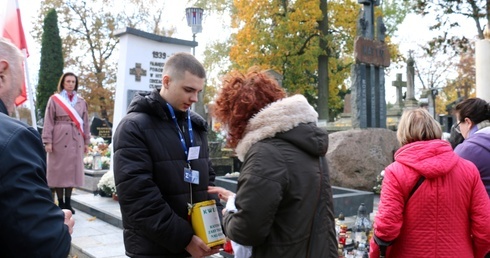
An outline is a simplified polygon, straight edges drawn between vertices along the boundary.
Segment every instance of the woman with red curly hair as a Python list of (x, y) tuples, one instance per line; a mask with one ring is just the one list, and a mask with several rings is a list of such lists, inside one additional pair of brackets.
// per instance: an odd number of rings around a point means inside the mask
[(227, 129), (229, 147), (235, 148), (238, 158), (243, 161), (236, 194), (219, 187), (209, 187), (209, 192), (216, 193), (228, 203), (224, 213), (223, 222), (226, 234), (232, 240), (242, 245), (252, 246), (252, 257), (310, 257), (338, 257), (334, 223), (332, 193), (325, 155), (328, 148), (328, 133), (316, 126), (318, 114), (302, 95), (286, 97), (286, 93), (267, 72), (253, 70), (244, 75), (238, 72), (232, 72), (225, 77), (222, 89), (217, 98), (213, 116)]

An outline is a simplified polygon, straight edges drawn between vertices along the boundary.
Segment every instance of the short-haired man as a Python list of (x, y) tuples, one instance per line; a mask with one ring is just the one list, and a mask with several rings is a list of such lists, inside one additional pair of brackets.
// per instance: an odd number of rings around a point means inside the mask
[[(198, 101), (198, 93), (203, 90), (205, 79), (205, 71), (201, 63), (192, 55), (185, 53), (176, 53), (166, 61), (163, 71), (162, 86), (160, 91), (155, 90), (148, 94), (137, 95), (132, 101), (128, 109), (128, 113), (117, 126), (114, 136), (114, 169), (117, 191), (122, 214), (126, 254), (131, 257), (202, 257), (211, 255), (218, 252), (218, 247), (210, 248), (196, 235), (188, 219), (188, 203), (195, 203), (212, 199), (216, 200), (220, 213), (222, 208), (217, 197), (207, 193), (207, 187), (213, 185), (215, 176), (209, 158), (207, 144), (207, 123), (202, 117), (190, 110), (191, 105)], [(198, 183), (184, 180), (185, 170), (198, 171)]]
[(4, 38), (0, 38), (0, 230), (0, 253), (2, 257), (67, 257), (71, 246), (71, 234), (74, 223), (71, 211), (67, 210), (62, 210), (54, 204), (51, 193), (46, 181), (46, 157), (40, 135), (35, 129), (8, 116), (13, 112), (16, 97), (20, 95), (24, 79), (22, 64), (23, 57), (18, 48)]

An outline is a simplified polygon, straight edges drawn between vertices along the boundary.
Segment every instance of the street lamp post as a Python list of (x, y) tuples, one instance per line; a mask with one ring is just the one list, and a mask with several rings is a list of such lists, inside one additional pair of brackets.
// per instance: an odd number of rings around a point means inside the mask
[[(193, 42), (195, 42), (195, 40), (196, 34), (202, 32), (202, 24), (203, 10), (202, 8), (192, 7), (188, 7), (190, 8), (186, 8), (186, 15), (188, 26), (192, 28), (193, 38)], [(193, 48), (193, 55), (195, 55), (195, 45)]]
[[(195, 40), (196, 34), (202, 32), (202, 27), (203, 9), (195, 7), (186, 8), (186, 15), (188, 26), (192, 28), (193, 38), (193, 43)], [(205, 90), (205, 84), (202, 91), (199, 94), (198, 98), (198, 102), (193, 104), (191, 108), (193, 110), (199, 114), (205, 119), (206, 119), (205, 107), (203, 98)], [(193, 49), (193, 54), (195, 57), (195, 45), (198, 44), (194, 44)]]

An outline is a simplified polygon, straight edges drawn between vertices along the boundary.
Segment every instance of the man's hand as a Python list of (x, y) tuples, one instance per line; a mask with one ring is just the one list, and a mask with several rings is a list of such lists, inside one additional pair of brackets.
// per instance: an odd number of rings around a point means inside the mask
[(67, 209), (63, 209), (62, 211), (64, 212), (64, 225), (65, 223), (68, 227), (70, 235), (73, 233), (73, 229), (75, 222), (75, 220), (73, 219), (71, 210)]
[(194, 235), (193, 236), (190, 243), (189, 243), (185, 249), (188, 253), (190, 253), (193, 258), (200, 258), (208, 256), (215, 254), (219, 252), (219, 246), (211, 248), (206, 245), (198, 236)]

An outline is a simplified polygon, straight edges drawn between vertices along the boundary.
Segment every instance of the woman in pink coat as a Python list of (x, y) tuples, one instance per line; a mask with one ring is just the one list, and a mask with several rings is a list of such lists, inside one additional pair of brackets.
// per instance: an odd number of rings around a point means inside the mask
[(71, 198), (72, 188), (83, 186), (84, 171), (83, 162), (84, 153), (88, 152), (88, 146), (90, 139), (90, 134), (88, 122), (88, 109), (87, 104), (84, 99), (77, 95), (78, 83), (78, 79), (76, 75), (72, 73), (64, 73), (60, 79), (58, 86), (58, 92), (50, 97), (47, 106), (44, 119), (44, 125), (42, 137), (47, 155), (47, 179), (49, 187), (56, 192), (58, 199), (59, 206), (70, 210), (75, 213), (71, 206)]
[(440, 126), (425, 109), (408, 110), (402, 115), (397, 133), (397, 137), (402, 146), (395, 154), (395, 161), (385, 169), (385, 177), (383, 181), (378, 211), (375, 218), (374, 227), (374, 235), (370, 244), (370, 257), (379, 257), (379, 243), (392, 243), (387, 249), (386, 257), (455, 257), (462, 258), (476, 257), (480, 258), (490, 251), (490, 202), (476, 167), (470, 162), (461, 158), (454, 153), (448, 141), (440, 140), (442, 133)]

